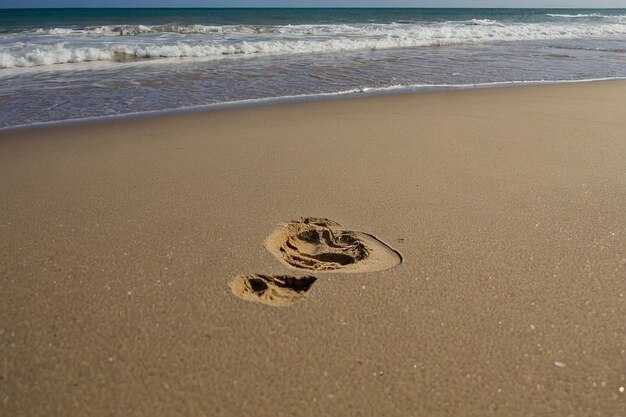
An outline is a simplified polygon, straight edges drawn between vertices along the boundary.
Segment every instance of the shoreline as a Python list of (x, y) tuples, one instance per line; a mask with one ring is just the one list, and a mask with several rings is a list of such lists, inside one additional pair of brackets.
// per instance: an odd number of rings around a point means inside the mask
[(50, 127), (80, 125), (100, 122), (129, 120), (145, 118), (164, 117), (188, 114), (261, 107), (340, 100), (356, 100), (365, 98), (404, 95), (422, 94), (455, 91), (466, 91), (488, 89), (501, 89), (590, 83), (621, 82), (626, 81), (626, 77), (617, 77), (613, 78), (605, 78), (574, 80), (559, 80), (515, 81), (463, 84), (451, 84), (387, 87), (352, 90), (328, 93), (250, 99), (185, 107), (172, 109), (146, 111), (104, 116), (38, 122), (31, 124), (0, 127), (0, 133)]
[[(0, 318), (0, 415), (33, 417), (54, 415), (249, 416), (469, 416), (620, 415), (626, 403), (626, 289), (623, 277), (626, 270), (626, 81), (510, 88), (496, 88), (320, 101), (52, 126), (0, 132)], [(315, 258), (320, 270), (307, 269), (301, 253), (318, 237), (330, 231), (343, 239), (325, 240), (330, 252), (347, 242), (364, 242), (366, 249)], [(322, 269), (335, 258), (345, 269)], [(265, 300), (250, 293), (267, 287)]]

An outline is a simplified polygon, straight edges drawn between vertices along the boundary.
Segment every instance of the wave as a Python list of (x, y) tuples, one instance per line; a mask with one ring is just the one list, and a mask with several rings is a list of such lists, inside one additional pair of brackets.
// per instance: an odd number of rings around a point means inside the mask
[[(28, 31), (22, 30), (13, 33), (20, 34), (31, 33), (37, 35), (79, 36), (88, 35), (115, 36), (132, 36), (152, 34), (182, 34), (186, 35), (203, 34), (210, 35), (217, 34), (270, 35), (274, 34), (281, 35), (332, 35), (337, 34), (341, 35), (377, 33), (395, 29), (402, 26), (403, 30), (408, 26), (429, 27), (425, 25), (416, 25), (415, 22), (400, 21), (389, 24), (378, 24), (374, 23), (365, 25), (332, 24), (271, 26), (265, 25), (235, 25), (209, 26), (196, 24), (192, 25), (183, 25), (175, 23), (160, 25), (129, 25), (103, 26), (79, 28), (39, 28)], [(450, 26), (505, 26), (495, 20), (485, 19), (472, 19), (464, 21), (450, 21), (445, 23)], [(0, 32), (6, 34), (10, 33)]]
[[(244, 34), (236, 36), (213, 36), (141, 37), (137, 41), (113, 43), (104, 40), (81, 37), (76, 41), (62, 37), (53, 37), (52, 43), (17, 42), (0, 48), (0, 68), (29, 67), (96, 61), (107, 61), (118, 62), (164, 58), (200, 58), (217, 59), (235, 55), (246, 57), (268, 54), (294, 54), (357, 51), (486, 43), (494, 42), (607, 37), (626, 34), (626, 24), (512, 24), (504, 25), (494, 21), (476, 21), (477, 23), (460, 22), (431, 25), (375, 24), (358, 26), (342, 25), (324, 25), (268, 26), (260, 36), (259, 27), (227, 27)], [(146, 30), (155, 31), (155, 27), (135, 26), (135, 30)], [(225, 27), (201, 27), (205, 30), (224, 31)], [(195, 26), (184, 26), (186, 31), (199, 29)], [(165, 30), (163, 25), (157, 30)]]
[[(172, 23), (171, 24), (148, 26), (150, 25), (128, 25), (106, 26), (79, 28), (52, 28), (48, 29), (44, 28), (34, 29), (34, 33), (46, 35), (82, 35), (87, 34), (117, 36), (131, 36), (152, 33), (168, 33), (191, 34), (201, 34), (222, 33), (231, 31), (236, 32), (238, 28), (243, 28), (236, 26), (215, 26), (193, 25), (183, 25)], [(247, 31), (254, 31), (254, 28)], [(246, 31), (245, 28), (241, 31)]]
[(487, 19), (470, 19), (472, 20), (460, 21), (458, 23), (467, 25), (480, 26), (499, 26), (503, 27), (504, 25), (501, 23), (495, 20)]
[(598, 14), (546, 14), (546, 16), (553, 17), (574, 18), (595, 17), (613, 17), (611, 16), (604, 15)]
[[(437, 28), (453, 30), (465, 26), (494, 27), (507, 27), (513, 30), (527, 27), (539, 30), (566, 29), (576, 30), (569, 22), (562, 22), (568, 25), (565, 29), (555, 22), (535, 23), (504, 23), (490, 19), (472, 19), (457, 21), (447, 21), (443, 23), (422, 23), (410, 21), (400, 21), (388, 24), (380, 23), (359, 24), (275, 25), (225, 25), (217, 26), (196, 24), (186, 25), (175, 23), (171, 23), (160, 25), (110, 25), (76, 28), (40, 28), (28, 30), (21, 29), (14, 32), (0, 31), (4, 35), (17, 34), (53, 35), (68, 36), (98, 35), (105, 36), (133, 36), (151, 34), (173, 34), (198, 35), (232, 34), (255, 35), (271, 34), (288, 35), (347, 35), (354, 34), (363, 35), (391, 31), (413, 31), (422, 29)], [(626, 19), (626, 15), (576, 14), (545, 14), (549, 17), (575, 18), (594, 17), (600, 17), (614, 20), (610, 23), (621, 23)], [(591, 25), (598, 26), (598, 30), (603, 30), (600, 25), (587, 22)]]
[[(0, 32), (6, 34), (21, 34), (30, 33), (40, 35), (92, 35), (115, 36), (132, 36), (150, 34), (162, 34), (166, 33), (179, 34), (276, 34), (284, 33), (297, 34), (313, 34), (355, 32), (363, 30), (358, 26), (340, 25), (293, 25), (279, 26), (257, 25), (234, 25), (210, 26), (197, 24), (189, 25), (183, 25), (175, 23), (160, 25), (114, 25), (77, 28), (40, 28), (29, 30), (21, 30), (13, 32)], [(367, 26), (374, 27), (378, 26), (382, 27), (389, 26), (384, 24), (372, 24)]]
[(626, 15), (607, 15), (595, 13), (590, 14), (546, 14), (546, 16), (554, 18), (569, 19), (583, 19), (588, 18), (603, 19), (611, 21), (621, 22), (626, 19)]

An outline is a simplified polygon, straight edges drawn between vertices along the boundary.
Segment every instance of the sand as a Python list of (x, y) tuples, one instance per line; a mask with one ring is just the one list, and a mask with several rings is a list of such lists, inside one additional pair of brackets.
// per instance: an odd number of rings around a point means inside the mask
[(346, 230), (339, 224), (329, 219), (311, 218), (303, 218), (288, 222), (279, 226), (265, 241), (264, 245), (276, 258), (287, 266), (300, 270), (309, 270), (318, 272), (351, 273), (377, 272), (393, 268), (400, 264), (402, 259), (399, 253), (372, 235), (362, 232)]
[[(626, 312), (626, 82), (602, 83), (397, 95), (72, 124), (1, 132), (0, 142), (0, 416), (566, 416), (626, 416)], [(378, 272), (314, 271), (287, 266), (263, 245), (280, 224), (308, 217), (324, 218), (373, 237), (400, 255), (402, 263)], [(258, 276), (318, 278), (309, 288), (282, 308), (233, 295), (233, 279)]]
[(234, 278), (230, 284), (233, 294), (245, 300), (256, 302), (276, 307), (282, 307), (289, 306), (304, 299), (307, 292), (315, 282), (317, 278), (313, 276), (306, 276), (298, 277), (286, 275), (281, 276), (273, 275), (254, 274), (250, 275), (242, 275)]

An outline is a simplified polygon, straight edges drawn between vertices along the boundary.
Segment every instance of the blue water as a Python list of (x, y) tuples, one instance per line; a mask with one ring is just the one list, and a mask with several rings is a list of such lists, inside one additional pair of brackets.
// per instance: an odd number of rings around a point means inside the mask
[(572, 81), (626, 77), (626, 9), (199, 9), (70, 9), (0, 10), (0, 127), (82, 118), (291, 97), (313, 97), (371, 92), (412, 91), (495, 85)]
[(505, 22), (540, 23), (558, 20), (558, 14), (602, 20), (603, 16), (623, 17), (626, 13), (626, 9), (482, 9), (470, 8), (462, 9), (436, 8), (432, 9), (380, 8), (364, 8), (360, 9), (348, 8), (324, 9), (307, 8), (299, 9), (256, 9), (252, 8), (224, 9), (189, 8), (185, 9), (149, 9), (18, 9), (0, 10), (0, 28), (4, 31), (43, 28), (66, 27), (84, 28), (104, 25), (126, 25), (130, 24), (161, 25), (175, 22), (184, 25), (288, 25), (317, 24), (402, 23), (459, 21), (474, 19), (490, 19)]

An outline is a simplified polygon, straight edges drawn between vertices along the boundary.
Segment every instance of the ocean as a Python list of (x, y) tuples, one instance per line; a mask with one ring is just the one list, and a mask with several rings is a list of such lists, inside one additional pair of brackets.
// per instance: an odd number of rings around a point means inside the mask
[(48, 122), (190, 108), (206, 108), (365, 94), (468, 88), (626, 78), (626, 9), (36, 9), (14, 10), (0, 9), (0, 128)]

